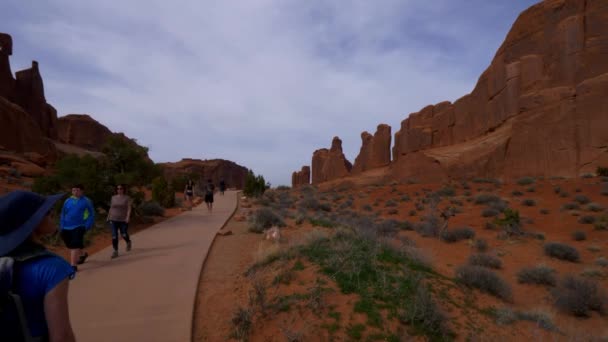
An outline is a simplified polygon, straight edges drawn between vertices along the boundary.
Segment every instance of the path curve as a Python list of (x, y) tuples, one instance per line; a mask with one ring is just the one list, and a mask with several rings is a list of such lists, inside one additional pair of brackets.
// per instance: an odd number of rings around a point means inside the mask
[(227, 191), (224, 196), (216, 194), (213, 213), (209, 214), (204, 204), (184, 213), (155, 225), (132, 236), (133, 248), (131, 252), (124, 252), (124, 241), (120, 240), (120, 257), (110, 260), (112, 248), (107, 248), (89, 257), (86, 263), (80, 266), (77, 276), (70, 284), (69, 300), (71, 321), (78, 341), (94, 342), (99, 341), (191, 341), (192, 321), (196, 292), (203, 264), (216, 234), (236, 210), (238, 191)]

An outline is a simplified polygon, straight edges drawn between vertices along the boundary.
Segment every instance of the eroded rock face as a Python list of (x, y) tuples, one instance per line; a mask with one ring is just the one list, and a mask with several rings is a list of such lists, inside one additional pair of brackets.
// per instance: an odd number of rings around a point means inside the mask
[(0, 33), (0, 96), (8, 99), (12, 98), (15, 85), (14, 80), (10, 66), (10, 61), (9, 59), (12, 54), (12, 39), (10, 35), (2, 33)]
[(94, 151), (100, 151), (112, 133), (109, 129), (88, 115), (84, 114), (72, 114), (58, 118), (58, 140), (62, 143), (73, 145)]
[(385, 124), (380, 124), (373, 136), (369, 132), (364, 132), (361, 134), (362, 144), (360, 152), (355, 161), (352, 171), (353, 174), (357, 174), (368, 170), (388, 165), (391, 161), (391, 127)]
[(310, 167), (308, 166), (303, 166), (300, 171), (297, 171), (293, 172), (292, 177), (292, 188), (296, 188), (303, 185), (307, 185), (310, 184)]
[(332, 141), (331, 149), (321, 149), (314, 152), (312, 160), (312, 184), (316, 184), (327, 181), (344, 177), (349, 175), (352, 168), (352, 164), (345, 157), (342, 150), (342, 142), (338, 137), (334, 137)]
[(489, 67), (481, 76), (473, 92), (452, 103), (446, 102), (427, 107), (411, 115), (401, 123), (401, 129), (396, 133), (393, 152), (395, 176), (399, 177), (404, 171), (417, 168), (407, 155), (421, 153), (435, 160), (449, 177), (471, 176), (512, 177), (531, 176), (559, 176), (574, 177), (593, 170), (608, 161), (608, 85), (608, 3), (600, 1), (551, 0), (533, 6), (520, 15)]
[[(231, 161), (221, 159), (205, 160), (187, 158), (175, 163), (164, 163), (158, 164), (163, 168), (164, 176), (170, 179), (179, 176), (194, 176), (193, 180), (199, 184), (205, 184), (210, 178), (217, 188), (219, 185), (220, 180), (224, 180), (227, 187), (232, 188), (243, 189), (248, 171), (248, 169)], [(175, 189), (180, 191), (183, 189)]]

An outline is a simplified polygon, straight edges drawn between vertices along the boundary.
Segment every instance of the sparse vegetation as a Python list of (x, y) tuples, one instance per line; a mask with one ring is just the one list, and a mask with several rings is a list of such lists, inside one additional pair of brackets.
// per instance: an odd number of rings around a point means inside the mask
[(483, 267), (467, 265), (459, 267), (456, 271), (456, 279), (463, 284), (469, 287), (478, 289), (484, 292), (488, 293), (504, 300), (511, 300), (511, 289), (507, 282), (495, 273), (494, 272)]
[(282, 218), (275, 212), (269, 208), (261, 208), (256, 210), (253, 216), (250, 224), (249, 231), (257, 233), (261, 233), (265, 230), (273, 226), (284, 227), (285, 224)]
[(580, 209), (580, 206), (576, 203), (567, 203), (562, 206), (563, 211), (564, 210), (576, 210)]
[(521, 203), (525, 206), (534, 206), (536, 205), (536, 201), (532, 199), (526, 199)]
[(596, 217), (594, 216), (589, 215), (585, 215), (580, 217), (579, 216), (578, 222), (584, 224), (594, 224), (596, 221)]
[(482, 217), (494, 217), (500, 214), (501, 213), (497, 210), (493, 208), (487, 208), (482, 211)]
[(503, 213), (504, 217), (502, 218), (498, 218), (494, 220), (494, 224), (501, 227), (507, 235), (519, 235), (523, 234), (521, 225), (522, 226), (519, 214), (517, 210), (507, 208)]
[(552, 315), (542, 310), (522, 311), (516, 311), (506, 307), (492, 310), (492, 314), (496, 319), (497, 324), (504, 325), (509, 325), (517, 321), (530, 321), (542, 328), (549, 331), (557, 331), (557, 329), (554, 325)]
[(474, 254), (469, 257), (468, 262), (469, 265), (485, 267), (487, 268), (500, 269), (502, 266), (502, 261), (498, 257), (488, 254)]
[(577, 195), (574, 197), (574, 201), (582, 205), (590, 203), (590, 201), (588, 197), (583, 195)]
[(562, 260), (573, 262), (578, 262), (580, 258), (579, 253), (575, 248), (565, 244), (556, 242), (552, 242), (544, 245), (544, 251), (546, 255), (555, 258)]
[(488, 247), (487, 241), (483, 239), (479, 238), (474, 241), (474, 245), (473, 246), (475, 250), (482, 253), (487, 251)]
[(443, 241), (450, 243), (457, 242), (462, 240), (471, 239), (475, 236), (475, 231), (468, 227), (461, 228), (457, 228), (449, 230), (442, 230), (440, 237)]
[(535, 183), (535, 179), (532, 177), (525, 177), (518, 179), (517, 182), (518, 185), (530, 185)]
[(596, 281), (586, 279), (576, 276), (568, 275), (561, 280), (558, 286), (551, 292), (556, 306), (560, 309), (575, 316), (585, 317), (589, 317), (589, 311), (596, 311), (603, 315), (608, 311), (608, 299), (603, 291), (598, 285)]
[(608, 167), (600, 167), (598, 166), (596, 170), (596, 174), (601, 177), (608, 177)]
[(528, 284), (533, 284), (553, 286), (556, 285), (555, 270), (547, 266), (543, 265), (539, 265), (534, 267), (526, 267), (521, 269), (517, 274), (517, 278), (519, 283)]
[(601, 205), (597, 203), (591, 203), (587, 205), (587, 210), (594, 212), (599, 212), (604, 211), (604, 207)]
[(572, 233), (572, 236), (573, 240), (577, 241), (581, 241), (586, 240), (586, 236), (585, 232), (579, 230)]

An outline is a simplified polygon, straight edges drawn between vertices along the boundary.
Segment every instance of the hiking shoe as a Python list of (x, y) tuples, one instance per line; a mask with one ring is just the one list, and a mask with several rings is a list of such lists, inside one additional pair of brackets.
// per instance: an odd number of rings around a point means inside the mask
[(126, 250), (127, 251), (131, 251), (132, 245), (131, 241), (129, 241), (128, 243), (127, 241)]
[(111, 256), (112, 259), (118, 257), (118, 251), (116, 250), (114, 250)]
[(77, 264), (79, 264), (79, 265), (84, 263), (88, 257), (88, 253), (86, 251), (84, 254), (80, 256), (78, 261)]
[(78, 267), (76, 266), (72, 266), (73, 271), (75, 274), (78, 270)]

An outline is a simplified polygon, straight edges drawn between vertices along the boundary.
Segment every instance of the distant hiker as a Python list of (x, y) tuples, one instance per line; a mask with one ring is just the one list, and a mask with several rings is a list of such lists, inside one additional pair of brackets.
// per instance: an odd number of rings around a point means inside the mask
[(57, 195), (44, 197), (35, 193), (24, 191), (14, 191), (0, 198), (0, 341), (60, 341), (71, 342), (75, 340), (68, 313), (68, 281), (73, 278), (75, 273), (71, 266), (61, 257), (46, 250), (39, 240), (42, 236), (56, 233), (56, 226), (52, 218), (53, 205), (64, 195)]
[(205, 195), (204, 199), (208, 209), (210, 213), (211, 212), (213, 208), (214, 196), (214, 191), (215, 187), (213, 184), (211, 179), (208, 179), (207, 183), (205, 187)]
[(118, 233), (120, 233), (126, 243), (126, 251), (130, 251), (132, 247), (132, 243), (128, 233), (128, 225), (130, 217), (132, 201), (130, 197), (125, 194), (126, 190), (125, 184), (116, 186), (115, 195), (112, 196), (111, 201), (111, 205), (108, 214), (107, 220), (110, 224), (112, 229), (112, 240), (113, 252), (111, 258), (114, 258), (118, 257)]
[(76, 272), (77, 270), (77, 264), (83, 264), (88, 256), (87, 252), (83, 251), (84, 245), (84, 238), (85, 232), (93, 226), (94, 222), (95, 211), (92, 203), (90, 199), (84, 196), (84, 187), (80, 184), (76, 184), (72, 189), (72, 196), (65, 201), (61, 212), (60, 222), (61, 236), (67, 248), (70, 249), (70, 262)]
[(189, 179), (186, 184), (184, 191), (184, 198), (186, 202), (186, 206), (188, 210), (191, 210), (193, 205), (192, 202), (193, 197), (194, 193), (194, 185), (193, 181)]
[(221, 195), (224, 195), (224, 193), (226, 189), (226, 184), (224, 180), (222, 179), (221, 178), (219, 185), (219, 187)]

